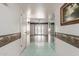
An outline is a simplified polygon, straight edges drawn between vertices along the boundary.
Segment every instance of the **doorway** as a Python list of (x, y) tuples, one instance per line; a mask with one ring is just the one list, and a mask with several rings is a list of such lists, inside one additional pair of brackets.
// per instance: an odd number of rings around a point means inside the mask
[(48, 40), (48, 23), (30, 23), (30, 41), (33, 42), (47, 42)]

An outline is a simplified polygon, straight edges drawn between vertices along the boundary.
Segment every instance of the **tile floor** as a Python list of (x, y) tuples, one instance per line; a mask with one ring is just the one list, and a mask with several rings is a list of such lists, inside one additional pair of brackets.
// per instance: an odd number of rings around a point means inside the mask
[(30, 46), (27, 47), (21, 54), (21, 56), (79, 56), (79, 48), (77, 48), (61, 40), (57, 38), (56, 37), (54, 42), (50, 44), (46, 43), (41, 43), (43, 42), (39, 43), (31, 43)]
[(45, 42), (46, 43), (43, 42), (39, 42), (41, 43), (32, 43), (22, 52), (21, 56), (51, 56), (55, 55), (55, 45), (53, 44), (49, 44)]

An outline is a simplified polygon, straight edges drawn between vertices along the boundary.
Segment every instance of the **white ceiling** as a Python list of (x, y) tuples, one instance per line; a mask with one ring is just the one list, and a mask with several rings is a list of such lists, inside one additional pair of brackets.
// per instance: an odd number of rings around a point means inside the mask
[[(31, 16), (32, 14), (33, 18), (35, 18), (34, 14), (35, 15), (37, 10), (39, 10), (38, 12), (41, 13), (40, 11), (42, 11), (45, 16), (45, 18), (47, 18), (51, 15), (53, 14), (54, 7), (55, 3), (19, 3), (18, 5), (23, 9), (24, 13), (28, 10), (29, 7), (31, 11)], [(42, 15), (43, 14), (41, 14), (41, 15)]]

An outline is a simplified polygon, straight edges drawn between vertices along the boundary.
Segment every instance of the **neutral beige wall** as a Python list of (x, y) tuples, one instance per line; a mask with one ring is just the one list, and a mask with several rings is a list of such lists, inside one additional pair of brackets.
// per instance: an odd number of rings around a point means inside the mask
[(58, 3), (57, 2), (54, 6), (55, 10), (54, 8), (55, 19), (55, 23), (56, 27), (55, 25), (56, 31), (57, 32), (64, 33), (76, 35), (79, 35), (79, 24), (75, 24), (63, 26), (60, 25), (60, 7), (64, 4)]

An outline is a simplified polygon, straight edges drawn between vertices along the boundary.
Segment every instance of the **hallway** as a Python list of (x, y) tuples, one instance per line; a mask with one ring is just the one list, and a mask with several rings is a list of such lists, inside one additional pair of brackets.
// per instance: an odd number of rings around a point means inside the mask
[[(79, 11), (79, 4), (77, 3), (66, 3), (68, 4), (60, 3), (10, 3), (12, 4), (6, 3), (0, 3), (0, 56), (74, 56), (79, 55), (79, 26), (78, 22), (79, 22), (78, 14), (77, 14)], [(74, 19), (76, 18), (76, 20), (72, 20)], [(78, 16), (73, 16), (76, 15)], [(70, 7), (71, 9), (69, 9)], [(64, 6), (66, 7), (63, 7)], [(72, 10), (72, 13), (71, 11)]]

